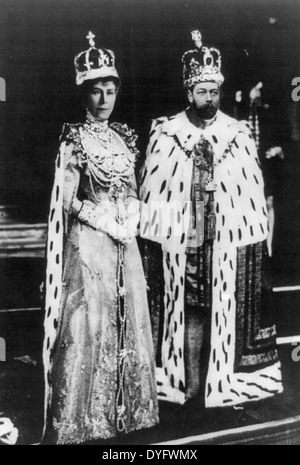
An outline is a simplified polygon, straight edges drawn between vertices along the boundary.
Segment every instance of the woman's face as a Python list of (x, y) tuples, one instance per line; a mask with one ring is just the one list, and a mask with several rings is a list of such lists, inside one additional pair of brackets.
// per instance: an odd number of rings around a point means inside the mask
[(88, 90), (86, 98), (86, 105), (91, 114), (98, 119), (103, 121), (108, 119), (114, 108), (116, 98), (117, 94), (117, 89), (115, 83), (112, 81), (104, 81), (100, 79), (100, 80), (94, 82), (92, 86)]

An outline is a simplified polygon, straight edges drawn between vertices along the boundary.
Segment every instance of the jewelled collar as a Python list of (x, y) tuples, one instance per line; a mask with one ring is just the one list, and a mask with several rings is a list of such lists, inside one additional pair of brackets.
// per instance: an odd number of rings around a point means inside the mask
[(85, 124), (91, 127), (97, 131), (107, 131), (108, 129), (108, 120), (100, 120), (96, 118), (92, 115), (90, 111), (87, 110), (86, 119)]

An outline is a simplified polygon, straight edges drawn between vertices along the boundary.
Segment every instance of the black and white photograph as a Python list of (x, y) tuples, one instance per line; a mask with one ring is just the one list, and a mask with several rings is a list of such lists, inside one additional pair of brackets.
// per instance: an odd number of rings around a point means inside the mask
[(200, 445), (300, 445), (300, 0), (0, 0), (0, 445), (99, 445), (99, 458), (123, 460), (198, 459)]

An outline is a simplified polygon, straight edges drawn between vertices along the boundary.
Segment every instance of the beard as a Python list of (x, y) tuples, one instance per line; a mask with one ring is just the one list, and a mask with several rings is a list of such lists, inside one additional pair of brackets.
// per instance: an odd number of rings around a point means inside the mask
[(204, 106), (200, 108), (196, 106), (196, 105), (193, 101), (192, 105), (191, 105), (196, 115), (201, 119), (205, 120), (209, 120), (213, 118), (216, 114), (217, 110), (218, 110), (219, 106), (212, 103), (204, 105)]

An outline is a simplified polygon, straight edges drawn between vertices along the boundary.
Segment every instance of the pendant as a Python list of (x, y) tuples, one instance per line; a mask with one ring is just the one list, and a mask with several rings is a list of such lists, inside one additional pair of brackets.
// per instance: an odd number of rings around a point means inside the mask
[(200, 166), (203, 165), (203, 156), (201, 154), (197, 153), (194, 156), (194, 163), (196, 166)]
[(208, 192), (215, 192), (217, 189), (217, 184), (212, 180), (210, 180), (210, 182), (209, 180), (205, 186), (205, 191)]

